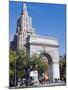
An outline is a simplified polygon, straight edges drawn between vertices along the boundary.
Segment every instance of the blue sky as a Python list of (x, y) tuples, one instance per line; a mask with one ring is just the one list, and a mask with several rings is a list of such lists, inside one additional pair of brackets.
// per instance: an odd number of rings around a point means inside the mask
[[(28, 13), (31, 18), (32, 16), (32, 22), (33, 26), (36, 30), (36, 33), (40, 35), (54, 37), (58, 39), (59, 43), (59, 51), (60, 55), (63, 55), (65, 52), (65, 36), (66, 38), (65, 33), (66, 29), (65, 31), (66, 26), (64, 25), (66, 25), (65, 22), (65, 14), (66, 16), (65, 12), (66, 6), (63, 4), (49, 4), (45, 3), (47, 4), (43, 3), (26, 3), (27, 5)], [(23, 2), (10, 1), (9, 6), (9, 21), (10, 37), (10, 41), (12, 40), (14, 35), (16, 31), (17, 24), (17, 20), (19, 17), (22, 11), (22, 8)]]

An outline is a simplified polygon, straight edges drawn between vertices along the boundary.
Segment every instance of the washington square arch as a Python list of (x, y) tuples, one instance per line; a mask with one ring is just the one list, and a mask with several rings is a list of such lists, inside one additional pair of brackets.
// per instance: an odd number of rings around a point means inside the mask
[(50, 37), (46, 36), (41, 36), (36, 34), (35, 29), (34, 27), (33, 29), (32, 23), (32, 19), (28, 14), (27, 6), (25, 2), (23, 5), (21, 14), (17, 21), (17, 25), (16, 34), (15, 34), (13, 42), (11, 43), (14, 48), (18, 48), (23, 49), (21, 48), (25, 47), (30, 56), (30, 57), (34, 54), (36, 53), (37, 55), (42, 54), (42, 55), (44, 59), (47, 58), (48, 62), (48, 72), (49, 80), (53, 82), (55, 82), (55, 79), (59, 80), (60, 78), (59, 62), (59, 53), (58, 48), (59, 50), (59, 44), (57, 38)]

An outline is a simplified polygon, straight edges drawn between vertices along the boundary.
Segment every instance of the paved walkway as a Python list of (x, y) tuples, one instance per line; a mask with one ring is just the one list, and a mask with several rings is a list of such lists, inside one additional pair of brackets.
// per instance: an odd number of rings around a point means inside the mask
[(46, 87), (59, 86), (65, 86), (67, 84), (63, 82), (59, 82), (61, 83), (48, 83), (40, 84), (33, 86), (35, 85), (31, 86), (25, 86), (15, 87), (11, 87), (10, 89), (23, 88), (29, 88), (42, 87)]
[(49, 83), (39, 84), (38, 86), (50, 87), (51, 86), (62, 86), (67, 85), (63, 82), (61, 83)]

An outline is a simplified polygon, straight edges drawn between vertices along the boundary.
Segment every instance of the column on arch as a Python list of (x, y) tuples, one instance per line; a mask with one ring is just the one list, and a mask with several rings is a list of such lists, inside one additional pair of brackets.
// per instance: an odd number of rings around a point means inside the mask
[(57, 47), (53, 53), (52, 59), (52, 63), (53, 73), (53, 82), (54, 82), (59, 79), (60, 79), (60, 75), (59, 62), (59, 56), (58, 49)]

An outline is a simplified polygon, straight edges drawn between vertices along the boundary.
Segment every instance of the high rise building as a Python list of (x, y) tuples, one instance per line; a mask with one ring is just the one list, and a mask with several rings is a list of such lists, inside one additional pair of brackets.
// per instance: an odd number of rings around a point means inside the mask
[(17, 21), (17, 29), (16, 33), (17, 37), (17, 48), (23, 48), (23, 47), (26, 43), (26, 39), (29, 35), (34, 34), (35, 34), (35, 30), (32, 26), (32, 19), (28, 14), (27, 7), (25, 3), (24, 2), (23, 7), (21, 15)]

